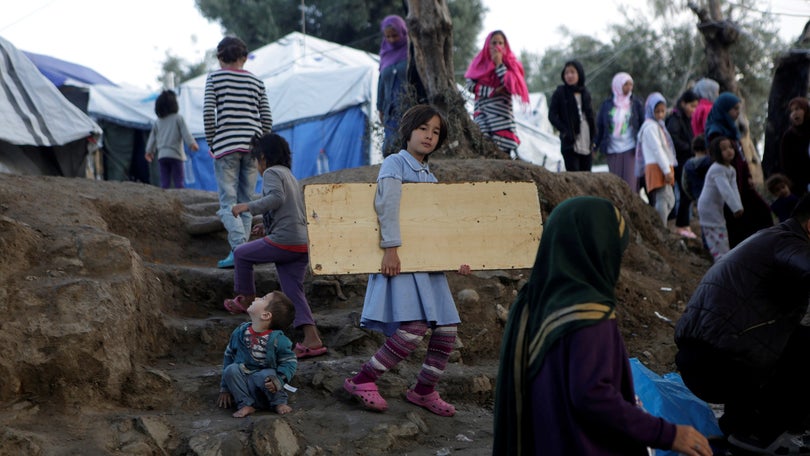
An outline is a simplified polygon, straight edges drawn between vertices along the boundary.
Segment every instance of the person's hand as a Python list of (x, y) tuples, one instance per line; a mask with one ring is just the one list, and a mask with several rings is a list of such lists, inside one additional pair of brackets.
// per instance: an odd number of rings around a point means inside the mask
[(665, 183), (669, 185), (674, 185), (674, 177), (673, 173), (669, 173), (664, 176), (665, 178)]
[(263, 224), (257, 224), (252, 227), (251, 232), (252, 235), (260, 236), (264, 236), (265, 232), (265, 228)]
[(398, 275), (400, 271), (401, 266), (397, 251), (397, 247), (389, 247), (391, 248), (386, 248), (383, 257), (381, 264), (381, 273), (388, 277), (392, 277)]
[(461, 264), (457, 272), (462, 275), (468, 275), (471, 273), (471, 269), (469, 265), (467, 264)]
[(232, 404), (233, 401), (232, 396), (229, 392), (221, 392), (219, 395), (217, 402), (218, 407), (223, 408), (230, 408)]
[(744, 209), (741, 209), (739, 210), (732, 215), (736, 218), (740, 218), (743, 215), (744, 211)]
[(278, 381), (280, 383), (278, 379), (272, 376), (269, 376), (265, 378), (265, 382), (264, 383), (265, 387), (270, 393), (274, 393), (278, 392), (279, 388), (277, 384)]
[(714, 454), (707, 439), (701, 433), (691, 426), (685, 425), (676, 425), (676, 435), (671, 449), (686, 456), (708, 456)]
[(505, 86), (500, 86), (493, 91), (493, 95), (497, 95), (508, 94), (508, 92)]
[(384, 125), (384, 115), (382, 111), (378, 111), (378, 112), (380, 123)]
[(239, 217), (240, 214), (249, 210), (247, 204), (245, 203), (241, 203), (234, 205), (232, 208), (232, 215), (235, 217)]
[(503, 63), (503, 49), (499, 46), (491, 46), (490, 51), (491, 59), (496, 67)]
[(189, 147), (190, 147), (191, 150), (196, 152), (197, 151), (199, 150), (199, 145), (195, 142), (193, 143), (191, 143)]
[(153, 161), (154, 155), (151, 153), (146, 153), (145, 156), (144, 155), (146, 161), (150, 163)]

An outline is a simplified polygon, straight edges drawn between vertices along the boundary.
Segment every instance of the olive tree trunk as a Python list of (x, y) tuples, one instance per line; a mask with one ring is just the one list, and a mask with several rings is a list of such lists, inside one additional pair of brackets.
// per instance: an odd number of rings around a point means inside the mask
[(449, 133), (445, 146), (437, 152), (440, 156), (450, 158), (509, 158), (508, 154), (504, 153), (489, 140), (483, 136), (465, 108), (465, 101), (454, 80), (453, 49), (453, 28), (449, 10), (445, 0), (407, 0), (408, 14), (406, 19), (413, 52), (413, 61), (426, 93), (427, 101), (445, 111), (449, 121)]

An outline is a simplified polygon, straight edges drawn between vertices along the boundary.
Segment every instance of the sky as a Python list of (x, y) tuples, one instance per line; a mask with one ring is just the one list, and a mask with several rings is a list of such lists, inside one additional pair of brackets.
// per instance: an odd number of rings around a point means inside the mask
[[(15, 1), (5, 0), (0, 17), (0, 36), (22, 50), (51, 56), (91, 68), (119, 85), (158, 91), (162, 85), (156, 79), (167, 52), (191, 62), (201, 61), (207, 50), (214, 48), (223, 35), (219, 25), (209, 22), (201, 16), (192, 0), (142, 0), (133, 3), (120, 0), (35, 0)], [(558, 28), (563, 25), (575, 33), (587, 34), (602, 39), (606, 38), (608, 24), (619, 20), (618, 9), (621, 5), (630, 5), (631, 17), (644, 17), (647, 0), (569, 0), (550, 2), (535, 0), (482, 0), (488, 10), (477, 48), (483, 45), (484, 38), (489, 31), (501, 29), (505, 32), (514, 51), (526, 50), (540, 54), (547, 48), (561, 44), (565, 40)], [(777, 16), (783, 39), (793, 41), (810, 16), (810, 0), (770, 0), (761, 2), (759, 8), (782, 14)], [(693, 20), (688, 13), (684, 13), (685, 20)]]

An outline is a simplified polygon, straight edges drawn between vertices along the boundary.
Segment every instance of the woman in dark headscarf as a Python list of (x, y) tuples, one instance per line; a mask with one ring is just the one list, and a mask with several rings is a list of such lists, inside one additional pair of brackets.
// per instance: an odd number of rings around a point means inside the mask
[(737, 184), (744, 210), (742, 217), (734, 217), (733, 213), (726, 207), (724, 212), (728, 231), (730, 248), (734, 248), (738, 244), (759, 230), (773, 225), (773, 218), (770, 208), (755, 189), (752, 175), (745, 157), (740, 140), (741, 134), (736, 122), (741, 108), (741, 100), (731, 92), (724, 92), (717, 97), (707, 117), (705, 134), (708, 145), (716, 137), (726, 137), (731, 141), (736, 153), (734, 160), (730, 163), (735, 169), (737, 177)]
[(401, 106), (403, 96), (406, 91), (408, 54), (408, 32), (406, 23), (402, 17), (395, 15), (388, 15), (381, 23), (381, 31), (383, 35), (380, 48), (380, 73), (378, 83), (377, 108), (380, 119), (384, 127), (383, 155), (385, 156), (398, 151), (394, 144), (399, 121), (405, 109)]
[(783, 134), (780, 144), (780, 156), (783, 172), (792, 182), (791, 192), (799, 197), (807, 193), (810, 186), (810, 103), (806, 97), (796, 97), (789, 102), (788, 106), (791, 125)]
[(558, 130), (561, 144), (561, 150), (565, 163), (566, 171), (591, 171), (595, 135), (596, 131), (591, 96), (585, 85), (585, 73), (581, 63), (576, 60), (572, 60), (565, 63), (561, 76), (563, 83), (557, 87), (551, 98), (548, 117), (552, 125)]
[(692, 427), (673, 424), (647, 413), (637, 405), (628, 355), (615, 318), (616, 299), (614, 290), (619, 277), (621, 259), (629, 239), (626, 223), (619, 210), (606, 199), (594, 197), (576, 197), (563, 202), (553, 210), (544, 227), (540, 246), (530, 280), (521, 290), (511, 308), (502, 344), (495, 405), (495, 429), (493, 455), (620, 455), (624, 456), (647, 455), (647, 447), (670, 449), (689, 455), (712, 455), (708, 440)]

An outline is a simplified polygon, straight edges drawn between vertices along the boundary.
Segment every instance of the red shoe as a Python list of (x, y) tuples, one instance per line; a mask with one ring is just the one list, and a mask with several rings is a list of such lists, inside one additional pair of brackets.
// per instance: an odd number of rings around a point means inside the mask
[(327, 353), (327, 347), (323, 346), (316, 348), (310, 348), (300, 343), (296, 343), (293, 349), (297, 359), (301, 359), (311, 357), (315, 357), (323, 355)]
[(224, 302), (224, 306), (226, 310), (233, 314), (243, 313), (247, 313), (247, 309), (243, 302), (245, 297), (243, 295), (239, 295), (232, 299), (226, 299)]

